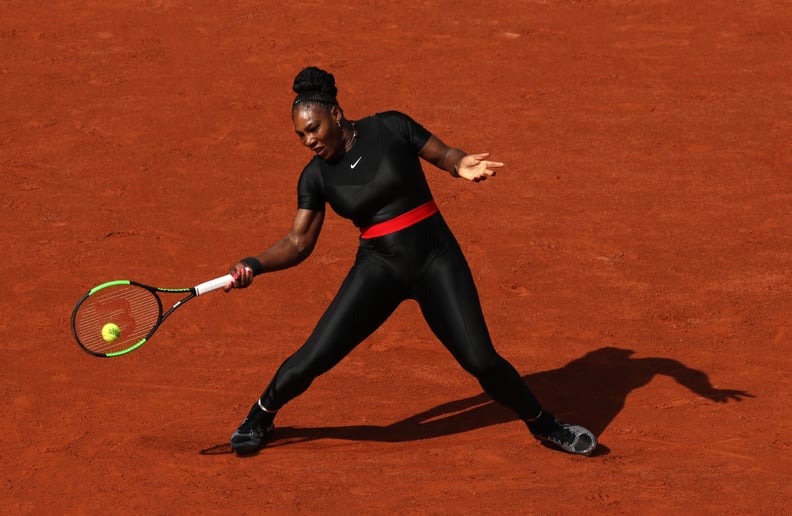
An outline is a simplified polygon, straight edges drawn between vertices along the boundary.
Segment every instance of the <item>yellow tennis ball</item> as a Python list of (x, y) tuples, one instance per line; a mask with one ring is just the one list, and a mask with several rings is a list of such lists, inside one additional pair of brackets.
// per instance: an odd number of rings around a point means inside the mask
[(121, 330), (119, 326), (113, 323), (108, 323), (103, 326), (101, 331), (102, 337), (106, 342), (112, 342), (120, 338), (121, 334)]

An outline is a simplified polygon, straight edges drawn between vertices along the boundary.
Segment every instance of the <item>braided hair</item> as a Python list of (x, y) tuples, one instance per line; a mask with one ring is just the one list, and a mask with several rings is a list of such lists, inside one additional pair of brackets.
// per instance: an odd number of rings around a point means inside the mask
[(293, 102), (292, 111), (299, 105), (304, 104), (319, 104), (327, 106), (338, 106), (338, 102), (336, 97), (338, 91), (335, 84), (335, 79), (332, 74), (316, 67), (311, 66), (301, 70), (295, 78), (292, 89), (297, 95)]

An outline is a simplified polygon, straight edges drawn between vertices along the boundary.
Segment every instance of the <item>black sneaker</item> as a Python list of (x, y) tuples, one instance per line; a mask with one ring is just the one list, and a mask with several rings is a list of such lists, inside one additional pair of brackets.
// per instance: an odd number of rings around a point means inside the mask
[(533, 436), (541, 441), (548, 443), (568, 453), (583, 455), (588, 456), (596, 449), (597, 445), (596, 437), (588, 430), (580, 426), (567, 424), (557, 420), (549, 432), (532, 432)]
[(274, 424), (272, 423), (265, 427), (255, 421), (255, 418), (247, 417), (232, 435), (230, 442), (233, 451), (239, 455), (249, 455), (254, 454), (261, 450), (270, 439), (274, 432)]

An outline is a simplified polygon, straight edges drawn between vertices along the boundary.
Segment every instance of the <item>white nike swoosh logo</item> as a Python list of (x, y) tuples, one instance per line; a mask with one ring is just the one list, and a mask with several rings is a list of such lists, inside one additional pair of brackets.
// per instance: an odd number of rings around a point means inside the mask
[(350, 168), (353, 169), (356, 167), (361, 160), (362, 158), (362, 156), (360, 156), (354, 163), (350, 165)]

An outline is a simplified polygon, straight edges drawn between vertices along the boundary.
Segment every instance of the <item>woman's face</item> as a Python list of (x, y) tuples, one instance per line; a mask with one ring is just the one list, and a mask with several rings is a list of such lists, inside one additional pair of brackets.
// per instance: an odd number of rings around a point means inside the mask
[(341, 157), (344, 153), (344, 144), (343, 135), (339, 125), (341, 118), (341, 112), (336, 106), (328, 107), (317, 104), (303, 104), (297, 106), (293, 112), (293, 120), (295, 131), (304, 146), (309, 148), (318, 156), (326, 161)]

